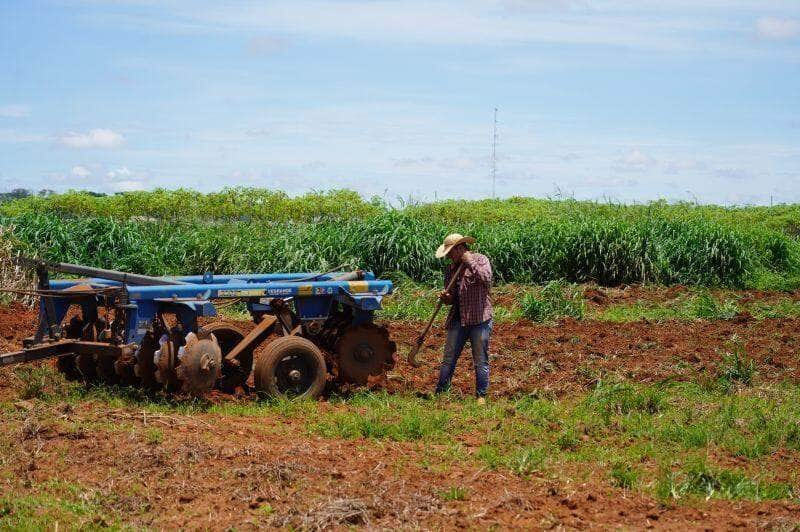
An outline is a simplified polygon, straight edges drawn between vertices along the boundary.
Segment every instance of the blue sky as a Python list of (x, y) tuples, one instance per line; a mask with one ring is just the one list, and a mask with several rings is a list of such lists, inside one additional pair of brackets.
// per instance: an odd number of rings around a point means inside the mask
[(294, 194), (312, 189), (349, 188), (390, 198), (490, 197), (493, 108), (498, 106), (497, 195), (564, 196), (632, 202), (663, 198), (729, 204), (800, 201), (800, 4), (798, 0), (627, 1), (623, 0), (345, 1), (298, 0), (283, 2), (132, 0), (2, 1), (0, 13), (0, 188), (82, 188), (108, 192), (181, 186), (207, 191), (229, 186), (278, 188)]

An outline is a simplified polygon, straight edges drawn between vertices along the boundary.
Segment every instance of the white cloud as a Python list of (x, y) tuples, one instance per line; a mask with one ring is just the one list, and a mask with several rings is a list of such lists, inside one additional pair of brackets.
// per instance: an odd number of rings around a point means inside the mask
[(800, 20), (789, 18), (767, 17), (762, 17), (757, 20), (756, 25), (756, 29), (759, 36), (763, 38), (780, 40), (783, 39), (792, 39), (800, 36)]
[[(709, 41), (719, 40), (719, 35), (742, 30), (730, 13), (737, 11), (748, 12), (763, 6), (756, 1), (699, 3), (683, 2), (643, 2), (604, 0), (407, 0), (400, 2), (389, 0), (339, 0), (333, 5), (327, 0), (296, 0), (292, 2), (253, 2), (249, 0), (232, 0), (217, 2), (195, 0), (190, 2), (158, 2), (134, 14), (113, 13), (93, 17), (93, 22), (138, 29), (144, 28), (171, 33), (228, 33), (270, 36), (253, 38), (246, 46), (272, 54), (278, 41), (287, 37), (302, 36), (313, 39), (344, 39), (356, 42), (376, 42), (409, 45), (493, 45), (532, 43), (565, 43), (582, 45), (605, 45), (667, 50), (710, 50)], [(774, 13), (782, 13), (783, 7), (774, 2), (771, 6)], [(788, 10), (792, 3), (784, 2)]]
[(109, 179), (124, 178), (131, 177), (132, 173), (127, 167), (123, 166), (123, 167), (116, 169), (111, 170), (106, 173), (106, 175)]
[(405, 157), (392, 160), (392, 165), (398, 168), (411, 168), (418, 169), (431, 168), (435, 165), (436, 161), (433, 157), (428, 156), (424, 156), (420, 158)]
[(650, 155), (638, 149), (632, 149), (621, 156), (614, 161), (614, 167), (619, 170), (628, 171), (641, 171), (649, 169), (656, 165), (657, 161)]
[(92, 173), (86, 166), (80, 165), (75, 165), (71, 170), (70, 174), (75, 177), (82, 178), (88, 177), (92, 175)]
[(93, 129), (86, 133), (82, 133), (70, 132), (57, 138), (57, 142), (62, 145), (67, 147), (79, 149), (92, 148), (115, 148), (121, 146), (125, 141), (124, 137), (120, 134), (110, 129)]
[(696, 170), (705, 170), (707, 166), (705, 162), (692, 159), (674, 159), (672, 160), (664, 161), (663, 166), (665, 174), (676, 175), (685, 171)]
[(23, 117), (28, 116), (30, 112), (30, 108), (25, 105), (5, 105), (0, 107), (0, 117), (9, 118), (19, 118)]
[(152, 188), (152, 174), (148, 171), (134, 171), (125, 166), (110, 166), (100, 163), (85, 163), (74, 165), (68, 172), (52, 174), (50, 180), (50, 185), (59, 184), (63, 186), (50, 186), (46, 188), (76, 188), (101, 192), (124, 192)]
[(149, 172), (135, 172), (131, 170), (126, 166), (122, 166), (117, 168), (111, 169), (106, 172), (105, 184), (112, 192), (124, 192), (149, 189), (150, 177)]

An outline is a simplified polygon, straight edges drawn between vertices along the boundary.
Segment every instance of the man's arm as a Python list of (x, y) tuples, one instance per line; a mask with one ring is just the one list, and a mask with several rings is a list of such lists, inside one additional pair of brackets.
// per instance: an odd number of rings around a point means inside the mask
[(492, 284), (492, 272), (490, 262), (484, 257), (480, 257), (470, 252), (465, 252), (462, 258), (462, 260), (472, 273), (475, 280), (476, 281), (487, 286)]

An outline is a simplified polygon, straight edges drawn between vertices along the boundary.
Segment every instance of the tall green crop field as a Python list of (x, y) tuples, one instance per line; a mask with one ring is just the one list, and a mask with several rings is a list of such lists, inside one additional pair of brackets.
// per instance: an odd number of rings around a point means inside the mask
[(209, 270), (219, 273), (290, 271), (317, 271), (342, 266), (368, 268), (383, 276), (398, 271), (414, 280), (429, 283), (440, 280), (442, 264), (433, 257), (433, 251), (449, 231), (470, 234), (478, 239), (477, 249), (491, 258), (499, 282), (543, 283), (553, 279), (614, 285), (622, 283), (686, 284), (784, 289), (794, 287), (800, 277), (800, 248), (794, 236), (800, 212), (796, 206), (737, 208), (659, 203), (632, 206), (572, 201), (553, 201), (524, 198), (476, 201), (447, 201), (393, 208), (379, 200), (365, 201), (352, 191), (336, 191), (291, 198), (277, 191), (234, 189), (208, 195), (185, 190), (144, 192), (99, 197), (84, 193), (27, 198), (0, 205), (0, 225), (11, 227), (19, 251), (55, 260), (150, 274), (198, 273)]

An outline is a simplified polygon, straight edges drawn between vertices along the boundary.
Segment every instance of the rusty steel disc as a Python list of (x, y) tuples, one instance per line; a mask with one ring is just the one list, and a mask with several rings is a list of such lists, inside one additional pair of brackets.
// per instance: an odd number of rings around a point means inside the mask
[(389, 339), (387, 328), (368, 323), (348, 328), (336, 344), (337, 363), (339, 380), (345, 383), (360, 385), (368, 385), (369, 377), (381, 375), (394, 366), (394, 355), (396, 351), (396, 344)]
[(222, 355), (220, 347), (213, 334), (198, 330), (197, 334), (193, 333), (187, 334), (186, 343), (179, 356), (179, 362), (175, 371), (180, 384), (180, 391), (194, 397), (201, 397), (211, 391), (219, 376), (222, 363)]
[(179, 334), (171, 334), (172, 338), (164, 334), (159, 341), (158, 348), (154, 355), (154, 360), (156, 369), (155, 374), (155, 379), (159, 383), (168, 391), (175, 391), (179, 389), (179, 382), (175, 371), (177, 364), (177, 352), (176, 341), (183, 342)]

